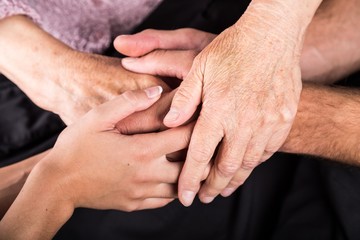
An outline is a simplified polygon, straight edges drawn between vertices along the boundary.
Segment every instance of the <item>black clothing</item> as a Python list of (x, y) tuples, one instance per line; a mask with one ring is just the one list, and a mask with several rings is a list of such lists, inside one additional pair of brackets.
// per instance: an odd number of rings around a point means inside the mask
[[(276, 154), (267, 162), (256, 168), (246, 183), (229, 198), (218, 197), (213, 203), (206, 205), (196, 200), (190, 208), (184, 208), (177, 200), (163, 208), (129, 213), (118, 211), (103, 211), (84, 209), (76, 209), (73, 216), (56, 235), (55, 239), (173, 239), (186, 240), (217, 239), (231, 240), (240, 239), (287, 239), (360, 239), (359, 225), (360, 219), (360, 173), (358, 168), (350, 167), (288, 154)], [(51, 147), (54, 143), (57, 136), (65, 126), (58, 116), (38, 108), (13, 84), (2, 76), (0, 82), (0, 167), (14, 163)], [(165, 0), (159, 7), (136, 31), (148, 28), (167, 29), (174, 29), (182, 27), (193, 27), (211, 32), (218, 33), (235, 22), (246, 8), (250, 0)], [(113, 48), (109, 48), (108, 54), (115, 55)]]

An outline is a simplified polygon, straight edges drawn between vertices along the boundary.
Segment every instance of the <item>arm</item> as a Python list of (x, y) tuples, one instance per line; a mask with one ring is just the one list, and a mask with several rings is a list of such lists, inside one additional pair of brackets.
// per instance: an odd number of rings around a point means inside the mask
[(122, 68), (120, 59), (101, 56), (99, 55), (79, 52), (70, 48), (41, 29), (27, 17), (18, 15), (0, 20), (0, 67), (0, 71), (16, 84), (39, 106), (60, 115), (67, 123), (71, 123), (93, 107), (114, 97), (127, 90), (138, 89), (156, 85), (167, 86), (160, 79), (146, 75), (140, 75), (129, 72)]
[(360, 41), (360, 31), (358, 31), (358, 23), (360, 19), (360, 1), (356, 0), (326, 0), (319, 8), (306, 33), (301, 59), (302, 77), (303, 81), (307, 81), (323, 83), (332, 83), (360, 69), (360, 50), (358, 46)]
[(62, 132), (50, 153), (35, 166), (18, 196), (0, 223), (0, 239), (50, 239), (56, 232), (71, 216), (74, 208), (81, 207), (97, 209), (114, 209), (128, 211), (160, 207), (166, 205), (176, 197), (176, 190), (174, 186), (180, 173), (183, 163), (179, 162), (169, 162), (166, 158), (166, 154), (178, 151), (187, 147), (193, 126), (190, 125), (157, 133), (141, 134), (129, 136), (122, 135), (114, 126), (117, 122), (135, 112), (142, 111), (148, 108), (158, 100), (162, 91), (160, 87), (154, 87), (143, 91), (127, 92), (112, 100), (93, 109), (75, 124), (70, 126)]
[(297, 115), (289, 135), (280, 151), (291, 153), (304, 154), (323, 157), (344, 163), (360, 166), (360, 151), (359, 147), (360, 135), (360, 126), (358, 121), (360, 114), (360, 91), (356, 89), (305, 84), (302, 94)]
[(0, 176), (1, 180), (0, 185), (0, 218), (2, 218), (20, 191), (24, 184), (33, 167), (49, 152), (47, 151), (20, 162), (4, 168), (0, 168)]
[(50, 239), (65, 222), (71, 217), (74, 207), (69, 199), (68, 200), (59, 186), (61, 177), (56, 171), (50, 171), (38, 165), (32, 171), (20, 193), (0, 223), (0, 239)]

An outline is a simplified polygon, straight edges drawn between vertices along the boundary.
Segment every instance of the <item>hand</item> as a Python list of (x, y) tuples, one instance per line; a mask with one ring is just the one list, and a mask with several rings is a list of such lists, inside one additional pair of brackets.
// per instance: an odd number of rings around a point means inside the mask
[[(250, 29), (247, 23), (253, 21), (252, 16), (240, 19), (238, 23), (221, 34), (197, 56), (189, 73), (175, 95), (169, 115), (164, 119), (165, 125), (172, 127), (179, 126), (191, 116), (202, 101), (202, 109), (194, 130), (189, 148), (188, 155), (179, 182), (179, 196), (184, 205), (189, 206), (200, 186), (199, 176), (203, 173), (203, 166), (209, 162), (217, 146), (221, 142), (214, 166), (210, 174), (199, 193), (202, 202), (211, 202), (216, 195), (220, 193), (224, 196), (230, 195), (238, 186), (242, 184), (256, 166), (267, 159), (278, 150), (286, 138), (296, 113), (301, 87), (299, 60), (299, 52), (301, 48), (296, 39), (289, 39), (282, 30), (277, 29), (263, 41), (262, 29), (268, 25), (262, 21), (258, 21), (258, 28), (253, 25)], [(138, 61), (123, 61), (124, 66), (133, 69), (132, 65)], [(240, 66), (247, 66), (243, 70)], [(169, 72), (164, 66), (164, 71)], [(256, 33), (253, 29), (259, 29)]]
[(141, 89), (159, 85), (163, 87), (165, 91), (170, 89), (158, 78), (146, 75), (142, 75), (129, 72), (121, 67), (121, 60), (117, 58), (106, 57), (98, 55), (79, 52), (72, 49), (40, 28), (26, 16), (18, 15), (6, 18), (0, 21), (0, 49), (3, 54), (0, 57), (0, 72), (6, 76), (18, 86), (35, 104), (44, 109), (57, 113), (68, 124), (73, 122), (95, 106), (111, 99), (127, 90)]
[(54, 102), (58, 103), (49, 105), (44, 107), (59, 114), (62, 119), (68, 124), (73, 122), (94, 107), (111, 99), (128, 90), (144, 89), (148, 87), (159, 85), (163, 87), (165, 91), (169, 91), (169, 87), (159, 78), (148, 75), (138, 74), (127, 71), (121, 65), (121, 59), (85, 53), (74, 52), (71, 56), (72, 61), (69, 61), (67, 68), (68, 73), (64, 75), (60, 81), (56, 82), (56, 91), (52, 94), (55, 98)]
[[(188, 73), (194, 59), (196, 55), (216, 37), (216, 35), (193, 29), (182, 29), (171, 31), (151, 30), (151, 29), (132, 35), (122, 35), (117, 37), (114, 42), (115, 47), (120, 53), (133, 57), (123, 59), (123, 64), (128, 70), (139, 73), (152, 74), (150, 75), (173, 77), (166, 82), (171, 86), (176, 86), (179, 79), (182, 80)], [(125, 134), (130, 134), (163, 130), (167, 128), (163, 123), (163, 120), (170, 107), (172, 99), (176, 91), (176, 89), (169, 93), (164, 93), (159, 101), (145, 111), (133, 114), (116, 125), (119, 131)]]
[(175, 186), (183, 164), (178, 162), (174, 163), (167, 161), (165, 155), (187, 147), (192, 129), (191, 125), (162, 132), (127, 136), (120, 134), (115, 127), (116, 123), (135, 112), (143, 111), (148, 108), (160, 98), (161, 87), (154, 87), (144, 91), (126, 92), (113, 100), (93, 109), (75, 124), (68, 127), (60, 136), (53, 150), (40, 164), (45, 173), (56, 177), (56, 183), (62, 191), (61, 195), (69, 199), (75, 207), (85, 207), (99, 209), (115, 209), (127, 211), (160, 207), (172, 201), (177, 195)]

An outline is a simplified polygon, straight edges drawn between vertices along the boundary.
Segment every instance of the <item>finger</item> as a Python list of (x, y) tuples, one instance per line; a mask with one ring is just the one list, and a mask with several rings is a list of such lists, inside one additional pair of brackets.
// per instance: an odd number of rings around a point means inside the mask
[[(173, 184), (178, 183), (180, 173), (183, 167), (184, 163), (185, 162), (169, 162), (159, 161), (161, 162), (157, 162), (157, 167), (155, 167), (150, 173), (149, 171), (150, 176), (146, 176), (146, 173), (144, 173), (144, 178), (147, 183), (149, 178), (153, 180), (151, 181), (154, 181), (164, 183)], [(211, 164), (210, 163), (206, 166), (205, 170), (202, 175), (200, 181), (201, 181), (205, 180), (208, 176), (210, 172), (211, 168)], [(152, 176), (155, 174), (156, 172), (156, 176)]]
[(185, 126), (182, 126), (177, 128), (173, 128), (162, 132), (154, 133), (141, 134), (132, 136), (140, 146), (148, 146), (149, 149), (144, 148), (144, 152), (146, 155), (153, 154), (151, 157), (161, 157), (167, 154), (171, 153), (187, 148), (189, 144), (191, 135), (194, 127), (194, 122)]
[(202, 176), (201, 181), (203, 181), (207, 179), (210, 173), (212, 166), (211, 161), (207, 166)]
[(238, 188), (238, 187), (243, 185), (246, 179), (248, 179), (248, 178), (252, 172), (252, 170), (248, 170), (240, 169), (232, 179), (228, 185), (221, 193), (221, 194), (223, 197), (227, 197), (233, 194)]
[(264, 162), (269, 159), (274, 155), (274, 152), (270, 152), (265, 150), (262, 157), (261, 158), (261, 162)]
[(164, 124), (168, 127), (176, 127), (186, 122), (193, 116), (196, 111), (198, 106), (201, 102), (203, 83), (203, 76), (202, 74), (204, 66), (200, 61), (195, 59), (189, 74), (187, 76), (182, 82), (176, 92), (174, 97), (169, 111), (164, 119)]
[(172, 198), (174, 199), (158, 198), (150, 198), (142, 201), (139, 205), (137, 209), (138, 210), (152, 209), (159, 208), (163, 207), (167, 205), (176, 199)]
[(179, 79), (183, 79), (189, 72), (191, 68), (193, 61), (197, 54), (197, 52), (193, 51), (176, 50), (172, 51), (162, 50), (156, 50), (142, 57), (138, 58), (126, 58), (122, 59), (122, 64), (124, 68), (130, 71), (147, 74), (171, 77), (175, 77)]
[(203, 203), (209, 203), (213, 201), (215, 197), (223, 191), (230, 182), (240, 168), (242, 160), (251, 137), (251, 132), (252, 131), (248, 130), (241, 133), (241, 135), (225, 135), (225, 136), (220, 146), (218, 153), (216, 157), (214, 166), (211, 170), (209, 176), (201, 188), (199, 193), (199, 197)]
[(93, 121), (96, 128), (103, 131), (108, 130), (114, 130), (116, 123), (135, 112), (144, 110), (148, 108), (157, 101), (160, 97), (163, 90), (161, 86), (157, 86), (142, 90), (132, 91), (128, 91), (124, 93), (112, 100), (101, 105), (90, 111), (89, 116)]
[(272, 135), (268, 142), (266, 146), (263, 154), (260, 160), (262, 162), (264, 162), (273, 156), (280, 148), (284, 143), (290, 131), (291, 130), (287, 130), (290, 129), (291, 125), (289, 124), (284, 126), (279, 130), (275, 131), (274, 135), (273, 133)]
[(163, 123), (163, 119), (168, 111), (170, 107), (172, 99), (176, 91), (174, 91), (170, 93), (164, 93), (160, 99), (153, 105), (147, 110), (135, 113), (125, 118), (116, 124), (116, 128), (118, 129), (121, 134), (126, 134), (126, 135), (143, 133), (154, 132), (166, 129), (165, 125)]
[(243, 184), (250, 175), (253, 170), (257, 166), (262, 163), (262, 158), (271, 135), (273, 128), (269, 127), (253, 133), (253, 136), (247, 146), (245, 154), (241, 162), (241, 168), (237, 172), (235, 176), (234, 176), (226, 187), (226, 188), (221, 191), (221, 195), (224, 197), (230, 196), (237, 188)]
[(156, 161), (156, 167), (152, 168), (151, 167), (151, 172), (148, 173), (152, 176), (148, 176), (147, 180), (148, 179), (152, 179), (152, 181), (154, 181), (164, 183), (174, 184), (178, 182), (178, 179), (181, 171), (184, 164), (183, 162), (170, 162), (163, 158), (162, 157), (160, 161)]
[(287, 124), (278, 129), (274, 132), (269, 140), (265, 150), (266, 154), (271, 156), (272, 154), (270, 153), (274, 153), (277, 152), (284, 143), (291, 130), (292, 124)]
[(264, 154), (266, 146), (267, 146), (270, 140), (273, 129), (270, 125), (264, 129), (262, 128), (254, 134), (247, 147), (246, 152), (243, 158), (241, 166), (241, 169), (246, 171), (251, 170), (258, 166), (262, 161), (261, 160)]
[(137, 57), (142, 56), (156, 49), (169, 49), (176, 50), (201, 49), (205, 47), (204, 44), (207, 44), (215, 38), (215, 35), (201, 31), (193, 29), (185, 28), (186, 29), (181, 29), (169, 31), (148, 29), (136, 34), (132, 35), (121, 35), (117, 37), (114, 41), (114, 46), (116, 50), (125, 55), (133, 57)]
[(217, 146), (221, 140), (223, 136), (222, 132), (217, 126), (213, 125), (202, 116), (200, 116), (195, 126), (194, 130), (189, 147), (187, 158), (184, 165), (183, 169), (180, 175), (179, 182), (179, 196), (180, 200), (184, 206), (190, 206), (192, 203), (194, 198), (200, 187), (201, 179), (212, 157)]
[(177, 188), (176, 184), (161, 183), (154, 186), (154, 184), (148, 184), (148, 186), (145, 185), (146, 189), (143, 190), (147, 193), (142, 196), (143, 199), (154, 198), (177, 198)]

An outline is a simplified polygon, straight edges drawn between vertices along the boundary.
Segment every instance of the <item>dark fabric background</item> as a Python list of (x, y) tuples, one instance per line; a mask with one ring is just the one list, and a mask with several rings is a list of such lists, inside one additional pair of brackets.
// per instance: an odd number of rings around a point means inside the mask
[[(286, 154), (277, 154), (267, 162), (258, 167), (244, 185), (230, 198), (217, 198), (211, 205), (205, 205), (196, 200), (192, 207), (186, 208), (176, 201), (160, 209), (126, 213), (119, 211), (101, 211), (85, 209), (77, 209), (68, 223), (58, 232), (55, 239), (178, 239), (196, 240), (207, 239), (250, 239), (359, 239), (360, 233), (358, 225), (360, 221), (359, 195), (360, 175), (358, 168), (340, 165), (321, 160)], [(54, 143), (59, 133), (65, 127), (59, 117), (36, 107), (16, 86), (2, 76), (0, 82), (0, 167), (14, 163), (51, 147)], [(246, 0), (166, 0), (136, 31), (148, 28), (165, 29), (174, 29), (182, 27), (193, 27), (218, 34), (237, 20), (250, 1)], [(355, 75), (345, 80), (347, 85), (359, 82), (359, 76)], [(106, 55), (118, 56), (114, 49), (110, 48)]]

